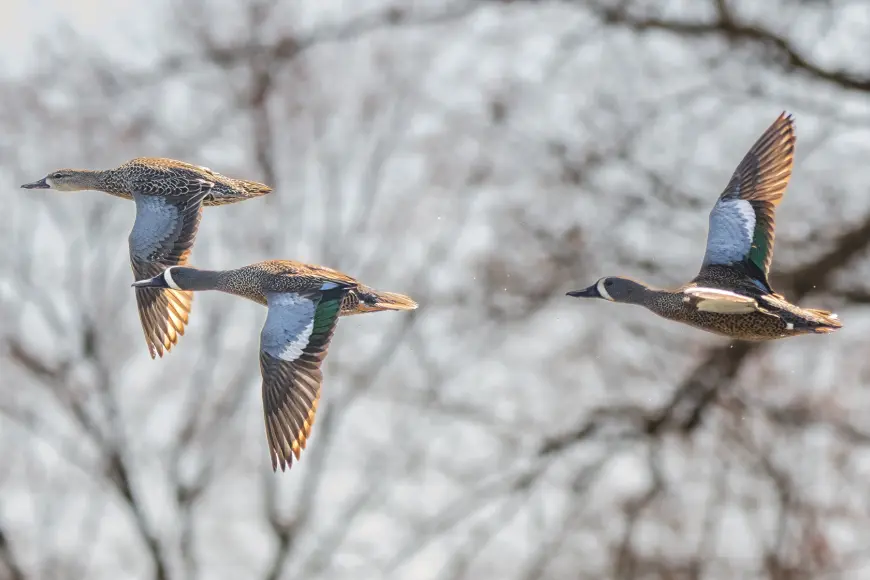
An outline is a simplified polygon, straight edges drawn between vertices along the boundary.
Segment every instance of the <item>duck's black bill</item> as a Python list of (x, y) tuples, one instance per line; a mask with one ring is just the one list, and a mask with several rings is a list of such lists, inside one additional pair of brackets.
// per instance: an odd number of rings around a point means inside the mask
[(51, 186), (46, 182), (46, 177), (38, 181), (26, 184), (21, 185), (21, 188), (28, 189), (50, 189)]
[(600, 298), (601, 296), (597, 288), (597, 283), (585, 289), (567, 292), (567, 296), (578, 297), (591, 297)]
[(142, 288), (167, 288), (169, 287), (167, 283), (163, 274), (159, 275), (149, 279), (140, 280), (133, 283), (131, 287)]

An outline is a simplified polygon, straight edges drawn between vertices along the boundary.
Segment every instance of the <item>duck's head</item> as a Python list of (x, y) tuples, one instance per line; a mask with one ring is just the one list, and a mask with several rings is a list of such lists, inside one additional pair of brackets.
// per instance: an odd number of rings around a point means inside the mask
[(185, 280), (178, 280), (182, 282), (186, 281), (186, 273), (192, 269), (186, 268), (181, 268), (177, 266), (172, 266), (165, 269), (164, 272), (152, 278), (135, 281), (132, 286), (138, 288), (167, 288), (179, 290), (182, 288), (176, 280), (176, 276)]
[(223, 271), (203, 270), (191, 267), (181, 266), (170, 266), (155, 277), (136, 281), (131, 285), (135, 288), (158, 288), (187, 291), (214, 290), (220, 288)]
[(629, 303), (639, 303), (642, 299), (647, 290), (647, 287), (636, 281), (627, 278), (617, 277), (603, 277), (594, 284), (586, 289), (568, 292), (568, 296), (588, 298), (601, 298), (609, 301)]
[(50, 173), (45, 177), (37, 181), (20, 186), (25, 189), (52, 189), (60, 191), (78, 191), (82, 190), (93, 189), (95, 184), (94, 179), (94, 172), (90, 171), (70, 169), (60, 169)]

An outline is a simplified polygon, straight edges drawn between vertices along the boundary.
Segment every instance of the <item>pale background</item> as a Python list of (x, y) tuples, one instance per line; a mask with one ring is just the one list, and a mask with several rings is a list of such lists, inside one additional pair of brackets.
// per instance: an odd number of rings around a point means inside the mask
[[(45, 1), (3, 0), (0, 11), (0, 579), (425, 579), (870, 579), (870, 166), (870, 3), (856, 0), (603, 0), (523, 1), (277, 0)], [(265, 309), (216, 292), (197, 295), (187, 335), (164, 360), (150, 361), (135, 310), (126, 238), (133, 221), (134, 204), (100, 194), (18, 190), (60, 167), (109, 168), (142, 154), (174, 157), (275, 186), (268, 198), (206, 210), (192, 261), (200, 267), (229, 268), (268, 258), (292, 258), (336, 267), (380, 289), (408, 293), (422, 304), (416, 313), (387, 313), (342, 319), (325, 366), (324, 397), (309, 448), (289, 473), (271, 473), (264, 434), (256, 349)], [(846, 326), (836, 334), (746, 346), (665, 321), (641, 309), (563, 296), (607, 274), (633, 275), (657, 286), (677, 285), (695, 276), (703, 254), (708, 211), (745, 151), (784, 108), (796, 114), (799, 135), (794, 176), (779, 213), (773, 286), (802, 305), (837, 310)]]

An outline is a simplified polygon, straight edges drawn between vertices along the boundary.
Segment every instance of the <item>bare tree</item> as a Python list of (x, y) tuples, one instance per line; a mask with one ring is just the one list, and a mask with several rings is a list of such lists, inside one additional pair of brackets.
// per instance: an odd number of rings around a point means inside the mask
[[(864, 191), (870, 85), (857, 3), (780, 0), (762, 12), (750, 0), (700, 2), (476, 0), (357, 3), (187, 0), (155, 10), (147, 60), (85, 29), (50, 31), (28, 75), (2, 79), (0, 162), (7, 184), (7, 222), (0, 237), (0, 578), (181, 578), (854, 578), (866, 572), (870, 499), (865, 489), (867, 341), (864, 337), (870, 214)], [(289, 474), (272, 474), (263, 437), (256, 350), (263, 309), (222, 295), (197, 295), (187, 334), (167, 358), (149, 360), (134, 309), (125, 239), (133, 220), (133, 205), (97, 194), (22, 192), (14, 187), (61, 166), (108, 167), (140, 154), (176, 157), (275, 186), (274, 195), (234, 207), (206, 209), (192, 263), (225, 269), (268, 258), (291, 258), (337, 267), (376, 287), (409, 293), (422, 307), (410, 316), (384, 314), (342, 320), (325, 367), (324, 399), (309, 447)], [(798, 161), (779, 219), (773, 286), (792, 299), (838, 310), (846, 326), (834, 335), (761, 344), (732, 343), (657, 319), (643, 310), (574, 302), (563, 293), (607, 274), (637, 275), (663, 287), (691, 279), (700, 264), (709, 208), (747, 147), (784, 107), (798, 114)]]

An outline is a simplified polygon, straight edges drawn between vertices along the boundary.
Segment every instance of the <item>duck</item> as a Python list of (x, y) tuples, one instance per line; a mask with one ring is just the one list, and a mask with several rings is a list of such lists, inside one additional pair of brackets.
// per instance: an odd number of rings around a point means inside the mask
[(736, 340), (757, 342), (810, 334), (828, 334), (842, 327), (838, 315), (825, 310), (802, 308), (793, 304), (772, 289), (768, 277), (773, 255), (775, 231), (775, 209), (781, 202), (791, 177), (796, 139), (796, 125), (793, 116), (785, 110), (757, 140), (742, 160), (710, 212), (706, 249), (700, 272), (691, 282), (673, 290), (656, 289), (630, 278), (615, 276), (601, 278), (588, 288), (568, 292), (567, 296), (596, 299), (642, 306), (663, 318)]
[(300, 456), (310, 436), (321, 394), (322, 374), (321, 367), (340, 316), (382, 311), (415, 310), (419, 305), (406, 295), (377, 291), (336, 270), (289, 260), (268, 260), (229, 270), (207, 270), (184, 266), (170, 266), (154, 277), (133, 282), (133, 287), (140, 289), (169, 289), (188, 292), (215, 290), (241, 297), (267, 307), (267, 316), (261, 332), (259, 354), (266, 433), (273, 471), (288, 469)]
[[(230, 178), (205, 167), (167, 158), (140, 157), (109, 170), (61, 169), (53, 171), (40, 180), (22, 185), (25, 190), (50, 189), (66, 192), (93, 190), (134, 201), (136, 205), (136, 218), (128, 239), (131, 264), (135, 279), (154, 277), (170, 266), (187, 264), (200, 222), (202, 207), (230, 204), (263, 196), (271, 192), (273, 188), (259, 182)], [(141, 289), (136, 292), (137, 307), (148, 350), (152, 359), (169, 352), (183, 334), (189, 319), (193, 296), (189, 291)]]

